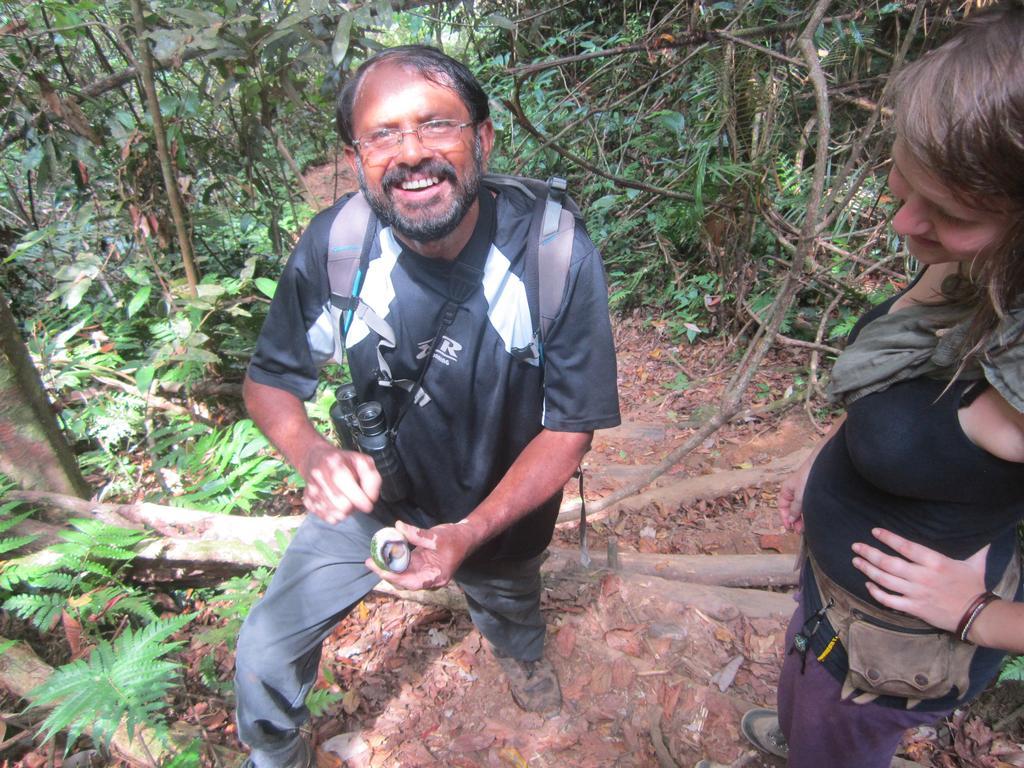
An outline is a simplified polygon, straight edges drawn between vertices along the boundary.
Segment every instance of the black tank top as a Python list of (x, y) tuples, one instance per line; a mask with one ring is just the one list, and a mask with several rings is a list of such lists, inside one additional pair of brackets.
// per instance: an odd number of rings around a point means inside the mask
[[(847, 410), (847, 419), (819, 455), (811, 471), (804, 494), (803, 507), (807, 544), (824, 571), (840, 585), (862, 599), (874, 602), (865, 587), (865, 576), (852, 566), (851, 544), (860, 540), (887, 550), (870, 535), (871, 528), (880, 526), (960, 560), (992, 542), (987, 571), (988, 580), (997, 581), (1015, 546), (1015, 527), (1024, 517), (1024, 464), (1001, 460), (971, 442), (961, 428), (957, 412), (987, 386), (984, 382), (958, 381), (951, 383), (922, 377), (901, 382), (855, 401)], [(864, 324), (889, 310), (893, 299), (867, 312), (851, 334), (851, 342)]]

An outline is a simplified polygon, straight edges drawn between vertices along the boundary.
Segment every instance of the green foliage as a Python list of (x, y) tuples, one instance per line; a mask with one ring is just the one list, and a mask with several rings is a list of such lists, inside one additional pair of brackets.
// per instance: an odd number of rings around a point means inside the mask
[(125, 615), (144, 621), (153, 621), (156, 616), (144, 591), (123, 581), (123, 573), (135, 555), (133, 549), (145, 539), (145, 532), (116, 527), (96, 520), (69, 520), (72, 529), (57, 533), (62, 541), (49, 547), (44, 554), (20, 561), (6, 562), (0, 573), (0, 596), (8, 595), (2, 606), (44, 631), (52, 629), (65, 613), (81, 624), (87, 635), (97, 635), (101, 626), (117, 625)]
[(305, 704), (309, 710), (312, 717), (320, 717), (326, 714), (331, 707), (344, 699), (346, 693), (342, 690), (336, 691), (332, 690), (337, 684), (334, 676), (329, 667), (325, 666), (322, 671), (325, 680), (329, 687), (312, 689), (306, 697)]
[(998, 678), (999, 682), (1014, 681), (1024, 681), (1024, 655), (1010, 656), (1005, 662)]
[(30, 693), (33, 708), (54, 707), (40, 726), (45, 739), (50, 740), (58, 731), (69, 730), (67, 751), (87, 727), (97, 742), (106, 746), (123, 720), (131, 739), (137, 726), (144, 725), (154, 728), (157, 738), (163, 740), (167, 735), (167, 727), (160, 713), (166, 706), (164, 698), (174, 684), (179, 664), (164, 658), (182, 644), (182, 640), (170, 640), (171, 636), (180, 630), (193, 618), (189, 614), (164, 620), (156, 620), (136, 631), (129, 627), (113, 642), (100, 641), (87, 659), (76, 660), (55, 670), (48, 680)]
[(203, 744), (201, 740), (195, 739), (168, 761), (163, 764), (163, 768), (200, 768), (203, 764), (202, 760), (203, 754)]
[[(29, 511), (19, 512), (14, 511), (23, 505), (19, 502), (2, 502), (0, 506), (0, 555), (20, 548), (25, 546), (38, 538), (34, 535), (26, 535), (12, 536), (6, 534), (12, 529), (31, 515)], [(0, 497), (15, 486), (4, 476), (0, 474)]]
[(235, 577), (224, 582), (209, 599), (209, 603), (219, 622), (215, 625), (198, 631), (197, 636), (202, 643), (210, 646), (223, 642), (233, 649), (243, 622), (246, 617), (265, 592), (273, 575), (273, 568), (260, 567), (243, 576)]

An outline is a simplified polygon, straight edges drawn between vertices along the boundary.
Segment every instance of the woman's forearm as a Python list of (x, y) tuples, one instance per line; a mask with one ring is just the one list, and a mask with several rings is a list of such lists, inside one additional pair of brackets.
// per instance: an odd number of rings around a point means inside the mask
[(1003, 600), (997, 600), (985, 607), (971, 626), (967, 638), (976, 645), (1004, 650), (1013, 653), (1024, 653), (1024, 604)]

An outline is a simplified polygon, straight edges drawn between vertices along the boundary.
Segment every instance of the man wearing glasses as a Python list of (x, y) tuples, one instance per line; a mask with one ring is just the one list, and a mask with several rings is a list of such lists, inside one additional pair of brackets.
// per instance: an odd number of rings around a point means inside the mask
[[(558, 679), (543, 653), (545, 626), (540, 611), (540, 564), (552, 534), (563, 487), (589, 448), (593, 430), (619, 424), (615, 366), (601, 258), (578, 223), (563, 301), (538, 353), (528, 354), (534, 336), (523, 269), (534, 205), (521, 191), (490, 187), (482, 177), (495, 138), (486, 95), (466, 66), (427, 46), (404, 46), (377, 53), (357, 70), (338, 100), (338, 126), (361, 191), (380, 224), (357, 280), (359, 301), (394, 330), (388, 341), (356, 312), (344, 324), (344, 350), (359, 400), (381, 402), (410, 488), (408, 498), (386, 503), (379, 498), (381, 479), (371, 459), (328, 443), (309, 422), (302, 402), (315, 394), (319, 368), (335, 354), (327, 262), (330, 229), (345, 199), (313, 219), (284, 269), (246, 378), (245, 399), (252, 418), (305, 480), (304, 504), (309, 514), (288, 548), (265, 598), (251, 611), (239, 638), (236, 662), (239, 736), (252, 750), (250, 760), (256, 767), (309, 765), (313, 751), (297, 730), (309, 716), (303, 702), (315, 679), (322, 641), (381, 577), (404, 589), (437, 588), (453, 580), (465, 593), (471, 617), (506, 674), (514, 701), (525, 709), (551, 714), (562, 705)], [(383, 526), (395, 524), (415, 548), (403, 573), (384, 572), (368, 559), (370, 537)], [(453, 300), (454, 274), (470, 289)]]

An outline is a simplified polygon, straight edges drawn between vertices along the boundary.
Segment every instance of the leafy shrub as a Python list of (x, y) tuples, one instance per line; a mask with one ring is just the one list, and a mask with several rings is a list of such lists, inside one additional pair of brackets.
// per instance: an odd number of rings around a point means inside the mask
[(96, 742), (106, 746), (121, 723), (125, 722), (130, 739), (138, 725), (153, 727), (157, 739), (166, 740), (167, 725), (160, 713), (165, 706), (164, 697), (175, 683), (175, 675), (180, 665), (163, 657), (179, 648), (183, 641), (168, 639), (193, 619), (190, 614), (167, 619), (155, 620), (141, 629), (133, 630), (128, 626), (114, 642), (100, 641), (87, 659), (79, 659), (57, 669), (48, 680), (28, 694), (33, 700), (32, 708), (54, 707), (40, 726), (46, 740), (66, 729), (69, 733), (67, 752), (81, 733), (89, 728)]

